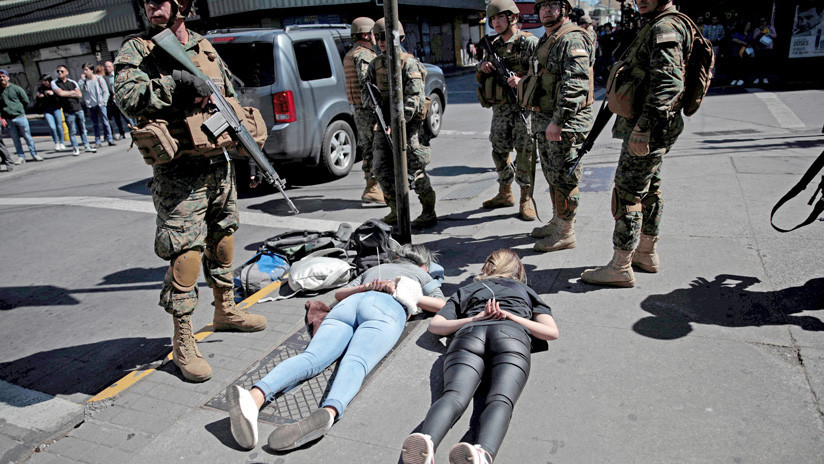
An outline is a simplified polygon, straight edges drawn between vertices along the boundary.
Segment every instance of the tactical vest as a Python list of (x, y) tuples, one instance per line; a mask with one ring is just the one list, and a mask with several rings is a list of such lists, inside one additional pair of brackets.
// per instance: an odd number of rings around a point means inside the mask
[(358, 43), (358, 45), (345, 55), (343, 62), (345, 75), (346, 93), (349, 102), (357, 107), (362, 106), (362, 87), (361, 83), (358, 79), (358, 74), (355, 68), (355, 55), (360, 52), (369, 52), (373, 60), (376, 55), (371, 49)]
[[(533, 36), (530, 32), (515, 31), (513, 42), (506, 42), (499, 36), (492, 40), (490, 44), (493, 50), (502, 60), (508, 71), (515, 73), (519, 77), (525, 76), (529, 69), (525, 64), (522, 56), (527, 47), (526, 38)], [(483, 106), (488, 107), (496, 104), (513, 103), (510, 93), (496, 77), (495, 73), (488, 74), (479, 72), (478, 79), (480, 85), (479, 98)]]
[[(379, 57), (374, 61), (376, 74), (376, 85), (380, 92), (381, 102), (381, 108), (386, 112), (390, 105), (389, 69), (386, 63), (389, 56), (385, 55)], [(408, 59), (413, 58), (412, 54), (403, 51), (400, 55), (401, 66), (400, 69), (403, 70)], [(424, 119), (429, 109), (429, 98), (425, 97), (424, 110), (420, 113), (413, 119)], [(427, 74), (424, 67), (420, 65), (421, 77), (424, 83)]]
[[(563, 36), (574, 32), (581, 33), (587, 42), (592, 42), (587, 31), (571, 23), (566, 23), (543, 41), (536, 50), (527, 76), (519, 86), (519, 99), (522, 106), (537, 112), (552, 113), (555, 109), (562, 82), (561, 72), (550, 72), (547, 68), (549, 57), (553, 49)], [(584, 107), (590, 106), (594, 100), (594, 71), (591, 65), (589, 71), (590, 88)], [(587, 58), (591, 60), (591, 56)]]

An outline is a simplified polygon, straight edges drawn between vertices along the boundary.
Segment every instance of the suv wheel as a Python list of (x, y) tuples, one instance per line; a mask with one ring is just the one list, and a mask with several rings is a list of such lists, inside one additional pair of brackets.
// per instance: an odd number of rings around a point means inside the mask
[(356, 148), (353, 130), (347, 122), (339, 120), (331, 123), (324, 134), (322, 146), (321, 159), (321, 164), (326, 171), (331, 175), (335, 177), (342, 177), (347, 175), (350, 171), (354, 163), (356, 154)]
[(437, 137), (440, 131), (442, 121), (443, 107), (439, 94), (433, 93), (429, 96), (431, 103), (429, 113), (427, 114), (425, 127), (428, 134), (432, 137)]

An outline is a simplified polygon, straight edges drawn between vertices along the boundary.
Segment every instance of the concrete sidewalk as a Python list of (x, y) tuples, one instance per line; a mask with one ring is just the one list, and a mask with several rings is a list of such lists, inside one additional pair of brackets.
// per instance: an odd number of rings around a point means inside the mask
[[(528, 269), (530, 284), (552, 307), (562, 335), (547, 352), (533, 355), (531, 377), (520, 399), (496, 463), (824, 463), (824, 310), (823, 252), (820, 221), (790, 234), (778, 234), (768, 225), (772, 204), (796, 183), (823, 147), (819, 127), (768, 129), (756, 116), (747, 122), (728, 116), (727, 101), (719, 99), (713, 108), (716, 119), (695, 117), (665, 162), (664, 187), (667, 209), (661, 242), (662, 272), (655, 274), (636, 273), (635, 289), (613, 289), (586, 285), (577, 278), (585, 268), (606, 264), (611, 255), (610, 183), (621, 142), (604, 135), (585, 161), (588, 188), (583, 189), (577, 224), (578, 248), (547, 254), (535, 253), (527, 234), (536, 224), (512, 219), (516, 210), (480, 210), (480, 201), (495, 193), (494, 173), (474, 173), (467, 183), (438, 186), (440, 222), (435, 229), (413, 239), (441, 252), (447, 275), (446, 294), (470, 280), (490, 252), (500, 247), (516, 247)], [(259, 447), (249, 452), (240, 450), (232, 439), (226, 412), (202, 407), (303, 324), (305, 298), (256, 305), (251, 309), (269, 318), (267, 330), (253, 334), (217, 333), (206, 336), (198, 346), (214, 369), (214, 377), (203, 385), (184, 382), (171, 364), (146, 366), (152, 371), (112, 397), (85, 404), (85, 422), (64, 421), (66, 435), (30, 456), (29, 463), (195, 462), (322, 463), (397, 463), (403, 438), (419, 427), (430, 404), (440, 395), (445, 340), (429, 334), (421, 323), (397, 346), (325, 438), (289, 453), (272, 453), (264, 445), (274, 425), (261, 423)], [(445, 464), (450, 447), (475, 433), (471, 411), (466, 412), (439, 447), (436, 463)], [(786, 226), (808, 215), (810, 189), (775, 219)], [(545, 193), (538, 197), (543, 219), (549, 218)], [(335, 212), (337, 220), (351, 220), (349, 211)]]

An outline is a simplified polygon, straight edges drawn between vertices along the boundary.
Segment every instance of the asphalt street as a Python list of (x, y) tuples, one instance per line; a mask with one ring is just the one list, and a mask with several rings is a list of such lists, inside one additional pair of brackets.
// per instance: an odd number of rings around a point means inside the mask
[[(709, 96), (664, 162), (664, 224), (659, 249), (663, 266), (659, 274), (638, 273), (635, 289), (593, 287), (578, 280), (583, 269), (604, 264), (612, 257), (610, 191), (621, 141), (604, 132), (587, 158), (576, 227), (578, 247), (546, 255), (533, 251), (529, 231), (538, 224), (518, 220), (516, 209), (483, 210), (480, 203), (497, 191), (488, 138), (491, 111), (477, 105), (472, 74), (448, 78), (449, 99), (440, 136), (432, 141), (432, 161), (428, 168), (438, 199), (439, 225), (412, 239), (440, 252), (446, 272), (446, 294), (469, 282), (491, 250), (511, 246), (523, 257), (531, 285), (552, 308), (562, 334), (547, 352), (534, 355), (530, 380), (519, 401), (496, 463), (824, 463), (824, 289), (822, 221), (785, 235), (772, 230), (768, 221), (772, 205), (797, 182), (824, 147), (821, 112), (824, 90), (725, 89)], [(306, 297), (253, 305), (250, 310), (268, 316), (268, 329), (257, 334), (205, 333), (199, 347), (215, 370), (214, 378), (203, 384), (187, 383), (164, 358), (170, 351), (171, 320), (156, 303), (166, 266), (153, 252), (154, 212), (147, 184), (152, 171), (125, 141), (92, 154), (52, 153), (48, 139), (36, 138), (46, 162), (29, 162), (0, 178), (0, 318), (0, 462), (46, 463), (161, 463), (178, 461), (272, 463), (397, 463), (403, 438), (420, 426), (429, 405), (439, 396), (445, 339), (426, 333), (426, 321), (418, 322), (379, 368), (325, 438), (289, 453), (275, 453), (262, 446), (275, 425), (261, 422), (259, 447), (247, 453), (233, 444), (226, 412), (204, 406), (302, 326)], [(240, 194), (241, 226), (236, 236), (235, 263), (248, 259), (264, 239), (289, 229), (335, 229), (342, 221), (357, 225), (388, 210), (360, 205), (363, 184), (359, 162), (348, 177), (324, 182), (311, 170), (287, 169), (290, 196), (302, 213), (294, 217), (278, 193)], [(450, 445), (474, 436), (477, 421), (468, 410), (439, 447), (436, 463), (445, 464)], [(802, 221), (809, 212), (810, 187), (775, 217), (785, 227)], [(538, 176), (537, 202), (542, 219), (551, 218), (546, 181)], [(203, 298), (193, 320), (198, 329), (211, 323), (211, 299)], [(421, 207), (412, 194), (411, 213), (416, 217)], [(201, 278), (201, 296), (210, 293)]]

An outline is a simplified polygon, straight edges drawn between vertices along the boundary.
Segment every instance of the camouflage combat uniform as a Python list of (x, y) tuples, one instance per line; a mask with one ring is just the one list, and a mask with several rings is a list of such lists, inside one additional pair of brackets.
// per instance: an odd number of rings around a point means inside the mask
[[(204, 153), (195, 149), (183, 123), (187, 110), (194, 106), (193, 100), (184, 102), (175, 94), (176, 85), (171, 76), (172, 70), (181, 68), (170, 59), (160, 58), (149, 50), (152, 46), (149, 34), (125, 40), (115, 60), (115, 101), (126, 115), (140, 121), (161, 119), (169, 122), (170, 133), (180, 142), (180, 156), (167, 163), (154, 165), (151, 191), (157, 214), (154, 252), (162, 259), (172, 261), (185, 252), (193, 250), (203, 253), (202, 267), (209, 287), (233, 288), (232, 264), (216, 259), (213, 248), (223, 238), (231, 235), (237, 230), (239, 221), (235, 181), (232, 166), (219, 149)], [(175, 317), (191, 314), (199, 304), (197, 286), (183, 292), (174, 285), (171, 266), (163, 282), (159, 304)], [(235, 94), (228, 69), (217, 54), (208, 54), (211, 61), (217, 60), (223, 75), (223, 82), (217, 82), (227, 97)], [(182, 46), (190, 57), (197, 56), (203, 36), (189, 30), (189, 41)]]
[[(476, 81), (480, 84), (479, 99), (484, 107), (492, 107), (493, 113), (489, 139), (492, 145), (492, 157), (497, 171), (499, 184), (511, 185), (514, 179), (523, 190), (531, 191), (534, 179), (535, 145), (528, 128), (521, 117), (519, 105), (501, 85), (497, 80), (494, 73), (489, 74), (481, 72), (480, 68), (476, 73)], [(538, 38), (527, 32), (517, 31), (505, 42), (500, 35), (491, 41), (491, 47), (504, 63), (508, 70), (520, 77), (524, 76), (528, 69), (528, 59), (533, 53), (538, 42)], [(509, 154), (514, 147), (516, 153), (515, 166), (511, 163)]]
[[(619, 116), (613, 128), (613, 137), (624, 139), (615, 177), (614, 210), (616, 221), (613, 237), (613, 246), (625, 250), (633, 250), (638, 246), (640, 234), (657, 237), (660, 232), (663, 203), (661, 193), (661, 169), (663, 157), (674, 144), (684, 127), (679, 100), (684, 89), (684, 74), (686, 57), (689, 53), (692, 37), (689, 26), (678, 16), (668, 16), (654, 23), (647, 40), (637, 44), (636, 64), (648, 71), (647, 84), (641, 90), (645, 96), (642, 112), (632, 120)], [(632, 156), (628, 150), (629, 138), (635, 126), (650, 133), (650, 153), (646, 156)]]
[[(416, 192), (423, 207), (423, 214), (412, 223), (413, 227), (425, 218), (435, 219), (435, 194), (425, 168), (430, 162), (431, 150), (428, 137), (424, 133), (424, 125), (426, 99), (424, 86), (426, 73), (424, 66), (410, 54), (403, 52), (401, 56), (402, 91), (407, 143), (407, 168), (410, 188)], [(373, 142), (373, 171), (383, 190), (386, 200), (392, 211), (384, 220), (391, 223), (396, 219), (394, 157), (386, 138), (383, 134), (376, 133)], [(381, 109), (385, 120), (389, 125), (390, 117), (390, 94), (386, 54), (380, 54), (370, 65), (368, 71), (369, 78), (375, 83), (381, 94)]]
[[(530, 74), (538, 77), (538, 87), (530, 102), (524, 104), (532, 110), (530, 131), (537, 134), (538, 146), (543, 173), (553, 191), (552, 198), (557, 216), (570, 222), (574, 219), (579, 201), (578, 185), (583, 169), (579, 166), (571, 178), (567, 175), (591, 126), (593, 113), (592, 104), (592, 67), (594, 63), (594, 47), (587, 32), (567, 22), (550, 35), (542, 37), (531, 60)], [(562, 128), (562, 141), (548, 141), (544, 135), (550, 123), (554, 123)]]
[(367, 100), (363, 100), (362, 87), (367, 75), (369, 65), (377, 55), (373, 49), (373, 45), (366, 41), (358, 41), (353, 49), (348, 52), (343, 60), (345, 68), (349, 73), (347, 63), (351, 62), (353, 76), (347, 75), (347, 96), (354, 109), (354, 118), (358, 134), (358, 146), (361, 150), (363, 162), (362, 166), (366, 180), (375, 179), (372, 170), (372, 163), (373, 157), (372, 148), (376, 122), (376, 117)]

